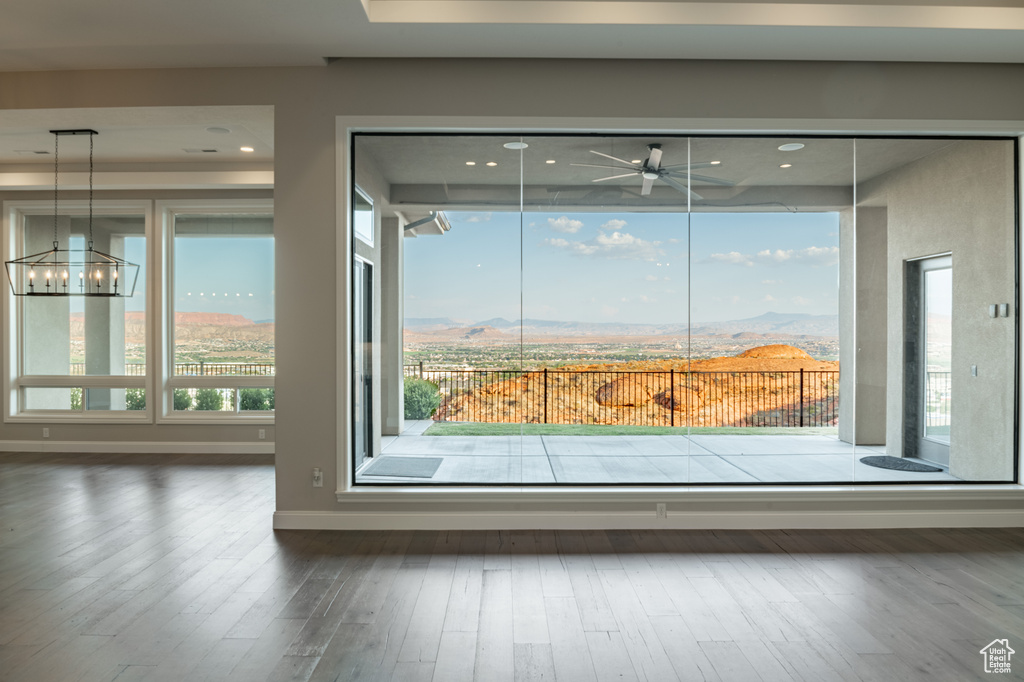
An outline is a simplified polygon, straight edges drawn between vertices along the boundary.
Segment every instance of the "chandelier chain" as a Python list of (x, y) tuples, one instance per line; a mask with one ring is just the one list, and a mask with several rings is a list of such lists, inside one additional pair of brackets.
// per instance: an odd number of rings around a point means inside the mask
[(93, 161), (94, 147), (94, 134), (90, 131), (89, 138), (90, 142), (89, 157), (89, 198), (88, 202), (89, 210), (89, 249), (93, 250), (93, 175), (94, 165)]
[(58, 191), (59, 169), (59, 135), (55, 135), (54, 152), (54, 200), (53, 223), (53, 241), (55, 250), (58, 244)]

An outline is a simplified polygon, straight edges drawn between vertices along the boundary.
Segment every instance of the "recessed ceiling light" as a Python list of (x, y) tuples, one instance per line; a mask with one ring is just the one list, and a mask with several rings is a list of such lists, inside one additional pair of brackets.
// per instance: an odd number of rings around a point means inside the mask
[(546, 160), (546, 164), (555, 164), (557, 160), (551, 159), (548, 160)]
[(720, 165), (721, 163), (721, 161), (716, 160), (710, 162), (710, 165)]
[(485, 164), (490, 167), (493, 167), (498, 165), (496, 162), (492, 161), (488, 162)]
[(468, 166), (475, 166), (477, 162), (473, 161), (467, 161), (466, 164)]
[(249, 146), (242, 146), (244, 147), (240, 147), (240, 151), (250, 153), (255, 151), (253, 147)]
[(50, 153), (45, 150), (14, 150), (14, 153), (18, 154), (29, 155), (47, 155)]
[(779, 167), (784, 169), (792, 167), (792, 164), (785, 163), (787, 164), (781, 164)]
[(777, 148), (781, 151), (794, 151), (802, 149), (806, 146), (801, 143), (793, 143), (787, 143), (780, 146)]
[(524, 142), (520, 141), (515, 141), (503, 144), (504, 148), (512, 150), (521, 150), (527, 148), (528, 144)]
[(633, 160), (632, 159), (631, 163), (636, 164), (641, 164), (643, 160), (637, 159)]
[(207, 132), (215, 134), (226, 134), (231, 132), (230, 129), (223, 127), (206, 127)]

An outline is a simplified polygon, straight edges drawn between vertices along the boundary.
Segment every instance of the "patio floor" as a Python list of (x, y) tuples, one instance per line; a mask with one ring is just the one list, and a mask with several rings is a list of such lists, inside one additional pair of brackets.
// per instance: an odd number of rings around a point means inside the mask
[(357, 472), (357, 483), (468, 484), (553, 484), (778, 483), (943, 482), (960, 480), (946, 472), (922, 473), (883, 469), (860, 463), (861, 456), (886, 454), (884, 446), (851, 446), (832, 435), (791, 436), (770, 435), (614, 436), (424, 436), (431, 420), (408, 422), (402, 436), (384, 436), (381, 454), (372, 461), (391, 456), (443, 458), (433, 477), (370, 476)]

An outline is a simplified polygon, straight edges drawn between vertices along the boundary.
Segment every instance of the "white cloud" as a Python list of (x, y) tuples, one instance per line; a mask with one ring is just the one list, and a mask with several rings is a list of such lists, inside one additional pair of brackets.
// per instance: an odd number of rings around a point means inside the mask
[(544, 240), (547, 245), (567, 250), (578, 255), (587, 256), (595, 256), (613, 259), (636, 260), (652, 261), (663, 252), (659, 247), (660, 241), (648, 241), (623, 232), (613, 232), (609, 234), (602, 233), (592, 240), (580, 241), (569, 241), (562, 238), (556, 238)]
[(715, 262), (739, 265), (750, 267), (754, 265), (750, 255), (744, 254), (734, 251), (727, 253), (713, 253), (703, 262)]
[(611, 219), (600, 226), (600, 229), (607, 230), (620, 230), (628, 224), (625, 220), (617, 219)]
[(660, 278), (656, 276), (652, 275), (647, 275), (644, 280), (651, 282), (655, 281), (659, 281)]
[(465, 219), (465, 222), (470, 223), (477, 223), (490, 221), (492, 215), (489, 211), (488, 213), (478, 214), (474, 214)]
[(778, 249), (773, 251), (769, 249), (758, 252), (757, 257), (761, 261), (781, 264), (794, 262), (819, 267), (837, 265), (839, 258), (839, 247), (822, 247), (813, 246), (798, 250), (792, 249), (786, 250)]
[(556, 231), (560, 232), (573, 234), (579, 231), (585, 225), (582, 221), (571, 219), (566, 216), (562, 216), (558, 218), (548, 218), (547, 221), (549, 226)]
[(763, 297), (762, 302), (770, 303), (771, 302), (775, 302), (776, 300), (774, 297), (769, 294), (767, 294)]
[(617, 308), (608, 305), (604, 305), (601, 309), (602, 314), (609, 317), (615, 316), (619, 311)]
[(802, 306), (806, 306), (812, 303), (810, 299), (800, 296), (796, 296), (792, 298), (792, 302), (797, 305)]

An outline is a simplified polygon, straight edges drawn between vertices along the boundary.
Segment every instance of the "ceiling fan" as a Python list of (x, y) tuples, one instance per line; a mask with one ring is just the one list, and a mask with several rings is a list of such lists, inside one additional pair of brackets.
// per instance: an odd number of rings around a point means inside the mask
[(572, 166), (600, 168), (627, 171), (617, 175), (592, 180), (592, 182), (604, 182), (638, 175), (643, 178), (641, 196), (649, 195), (655, 181), (659, 180), (688, 195), (692, 200), (699, 200), (703, 198), (678, 179), (727, 186), (735, 186), (734, 182), (727, 180), (694, 174), (692, 170), (720, 166), (720, 161), (698, 162), (665, 166), (661, 165), (663, 151), (660, 144), (653, 143), (647, 145), (649, 152), (648, 158), (639, 164), (634, 163), (600, 152), (591, 150), (592, 153), (614, 161), (622, 165), (571, 163)]

